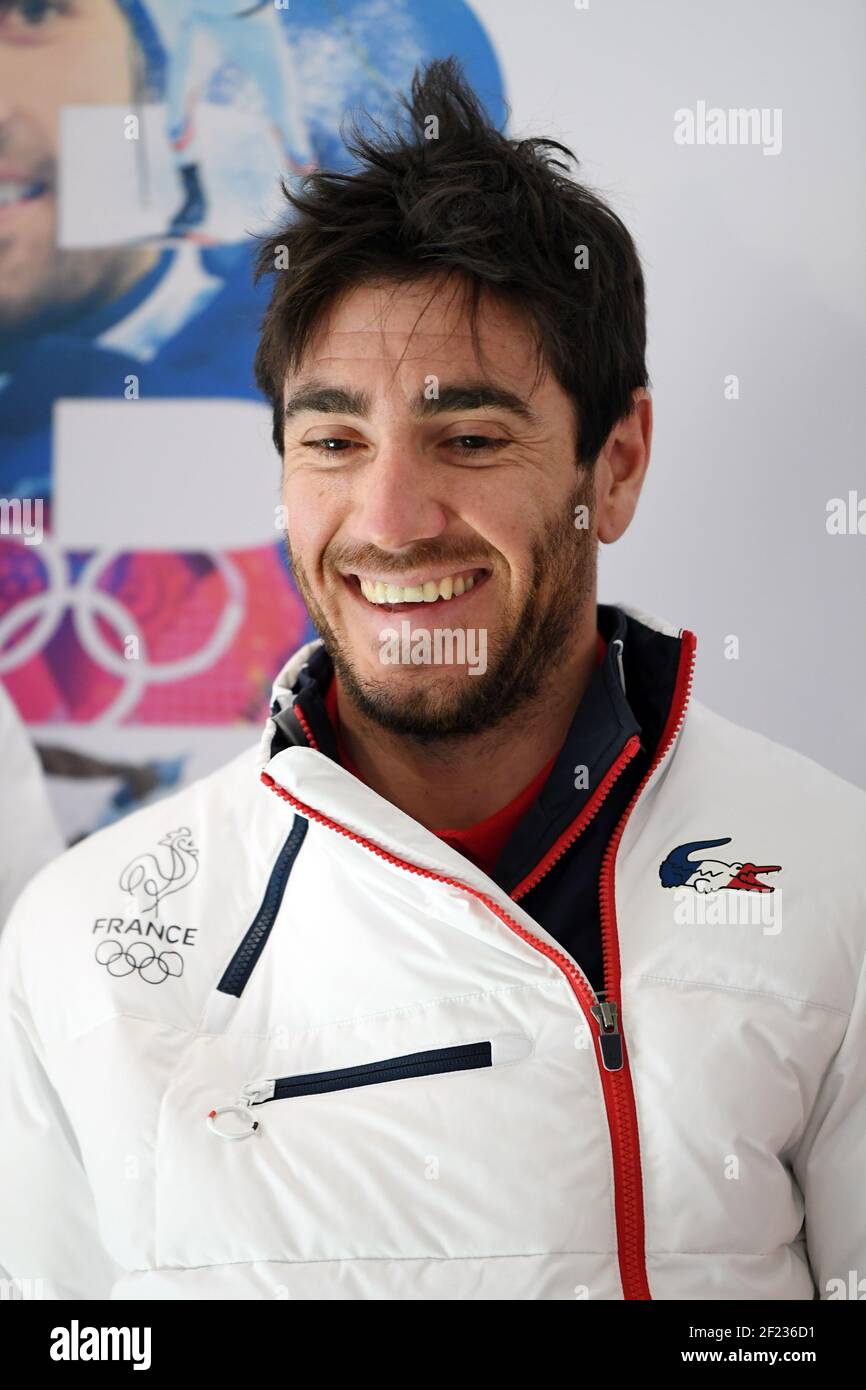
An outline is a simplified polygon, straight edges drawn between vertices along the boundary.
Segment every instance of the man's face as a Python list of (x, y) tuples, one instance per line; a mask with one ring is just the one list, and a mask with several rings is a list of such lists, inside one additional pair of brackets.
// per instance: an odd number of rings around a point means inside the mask
[[(592, 474), (577, 467), (573, 402), (547, 371), (533, 390), (536, 363), (529, 329), (520, 312), (484, 296), (479, 310), (480, 361), (473, 347), (468, 309), (460, 292), (428, 278), (408, 286), (364, 285), (339, 298), (319, 324), (300, 369), (285, 383), (284, 484), (288, 548), (297, 583), (347, 692), (364, 714), (382, 726), (425, 742), (481, 732), (525, 704), (575, 651), (582, 621), (594, 606), (596, 528), (577, 529), (574, 508), (584, 503), (594, 518)], [(471, 674), (467, 665), (394, 663), (383, 659), (383, 629), (401, 630), (407, 620), (411, 630), (474, 629), (476, 653), (484, 632), (488, 662), (484, 674)]]
[(116, 277), (125, 258), (123, 249), (59, 250), (56, 244), (60, 111), (67, 104), (129, 103), (132, 95), (129, 35), (127, 25), (114, 0), (64, 0), (60, 4), (42, 0), (0, 1), (0, 329), (12, 329), (38, 320), (44, 311), (80, 301)]

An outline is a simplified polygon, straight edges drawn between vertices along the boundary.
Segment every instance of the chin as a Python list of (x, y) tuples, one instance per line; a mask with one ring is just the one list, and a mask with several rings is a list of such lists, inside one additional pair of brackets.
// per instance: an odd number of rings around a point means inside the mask
[(351, 691), (363, 713), (374, 722), (391, 732), (409, 737), (419, 742), (433, 742), (460, 738), (488, 727), (490, 723), (490, 712), (481, 687), (486, 684), (483, 678), (472, 677), (463, 671), (446, 674), (440, 671), (402, 668), (393, 672), (390, 678), (377, 672), (376, 677), (362, 681)]
[(400, 666), (396, 667), (379, 666), (369, 673), (364, 683), (366, 693), (373, 699), (408, 704), (416, 711), (429, 710), (432, 714), (446, 713), (464, 702), (471, 686), (475, 684), (477, 678), (472, 678), (464, 670), (447, 672), (427, 667)]

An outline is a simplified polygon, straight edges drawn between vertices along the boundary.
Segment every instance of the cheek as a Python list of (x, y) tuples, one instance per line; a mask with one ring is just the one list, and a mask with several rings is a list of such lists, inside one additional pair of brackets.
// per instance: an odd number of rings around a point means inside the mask
[(132, 55), (126, 42), (96, 38), (76, 43), (74, 53), (67, 58), (62, 67), (58, 66), (55, 76), (56, 84), (51, 90), (62, 92), (62, 104), (122, 104), (128, 102), (132, 93)]
[(340, 507), (334, 490), (319, 476), (299, 470), (289, 472), (283, 483), (282, 498), (288, 538), (292, 552), (299, 557), (308, 573), (318, 572), (323, 553), (340, 525)]
[(55, 45), (50, 48), (22, 50), (16, 96), (16, 104), (27, 113), (33, 129), (37, 127), (45, 148), (59, 154), (61, 143), (60, 115), (66, 106), (127, 105), (132, 95), (131, 65), (126, 46), (96, 42), (92, 48), (81, 40), (73, 44)]
[(460, 527), (476, 534), (482, 542), (482, 548), (502, 565), (503, 559), (513, 575), (520, 575), (526, 568), (532, 540), (538, 529), (539, 523), (530, 500), (524, 495), (514, 501), (498, 487), (489, 489), (485, 497), (463, 505), (455, 514)]
[(115, 0), (86, 0), (85, 4), (74, 5), (76, 17), (64, 30), (59, 23), (55, 33), (56, 41), (42, 49), (40, 68), (43, 79), (39, 87), (40, 92), (54, 94), (54, 104), (80, 104), (127, 103), (132, 93), (132, 76), (137, 52), (130, 29)]

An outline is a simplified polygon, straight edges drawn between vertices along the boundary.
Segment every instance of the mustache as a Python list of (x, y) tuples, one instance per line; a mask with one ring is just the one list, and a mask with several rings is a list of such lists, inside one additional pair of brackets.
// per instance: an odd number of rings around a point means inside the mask
[(493, 567), (493, 556), (490, 551), (479, 555), (478, 544), (468, 541), (464, 544), (452, 543), (445, 547), (437, 541), (421, 541), (397, 555), (370, 545), (359, 545), (326, 551), (323, 557), (323, 568), (335, 570), (342, 573), (361, 569), (372, 570), (382, 575), (407, 573), (425, 566), (453, 564), (455, 568)]

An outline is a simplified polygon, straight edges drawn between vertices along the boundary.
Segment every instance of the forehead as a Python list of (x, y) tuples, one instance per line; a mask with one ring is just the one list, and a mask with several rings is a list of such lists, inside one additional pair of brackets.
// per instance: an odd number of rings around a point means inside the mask
[[(380, 283), (352, 287), (326, 309), (310, 338), (297, 377), (323, 365), (343, 362), (396, 368), (402, 362), (411, 363), (415, 371), (450, 365), (481, 365), (473, 342), (470, 303), (461, 285), (448, 285), (436, 277), (403, 285)], [(521, 377), (535, 373), (534, 334), (522, 311), (483, 292), (477, 308), (476, 331), (486, 365), (495, 364), (497, 375)]]

